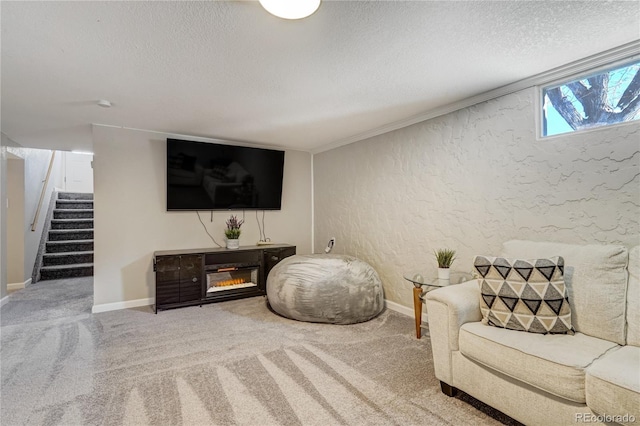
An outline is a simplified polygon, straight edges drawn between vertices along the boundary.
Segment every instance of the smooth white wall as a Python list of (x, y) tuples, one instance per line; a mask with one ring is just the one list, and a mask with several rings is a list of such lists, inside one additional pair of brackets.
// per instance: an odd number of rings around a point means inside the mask
[[(93, 126), (94, 166), (94, 311), (138, 304), (152, 303), (155, 296), (155, 284), (152, 263), (153, 252), (159, 250), (205, 248), (215, 247), (203, 228), (195, 212), (166, 212), (166, 137), (172, 137), (201, 141), (208, 139)], [(265, 218), (267, 235), (275, 242), (296, 244), (298, 253), (310, 253), (311, 246), (311, 154), (298, 151), (286, 151), (282, 211), (267, 211)], [(210, 212), (200, 212), (201, 217), (208, 230), (219, 243), (224, 245), (224, 223), (231, 213), (242, 216), (242, 212), (214, 212), (212, 223)], [(247, 211), (240, 241), (241, 245), (253, 245), (260, 239), (255, 211)]]
[(4, 146), (4, 135), (2, 135), (3, 142), (0, 146), (0, 300), (4, 299), (7, 294), (7, 236), (7, 213), (6, 209), (7, 195), (6, 183), (7, 167), (7, 158), (6, 146)]
[(537, 140), (535, 128), (535, 87), (366, 140), (314, 155), (315, 250), (320, 251), (330, 237), (338, 237), (334, 252), (355, 255), (371, 263), (382, 277), (386, 299), (407, 306), (412, 306), (411, 284), (403, 279), (403, 274), (413, 271), (428, 275), (437, 269), (432, 251), (439, 248), (457, 249), (458, 258), (452, 267), (454, 271), (471, 272), (474, 254), (498, 255), (503, 242), (514, 238), (575, 243), (620, 243), (629, 246), (640, 243), (640, 126), (638, 122), (576, 134)]
[(7, 294), (7, 207), (7, 148), (20, 146), (9, 138), (3, 132), (0, 135), (0, 300), (4, 301)]
[[(24, 272), (25, 280), (31, 277), (45, 226), (47, 217), (47, 212), (52, 195), (56, 188), (63, 188), (64, 173), (62, 156), (59, 151), (53, 157), (53, 151), (38, 149), (16, 147), (7, 149), (8, 151), (24, 160), (24, 223), (23, 227), (24, 245)], [(53, 161), (51, 172), (44, 193), (44, 195), (35, 230), (31, 231), (31, 226), (34, 221), (36, 212), (52, 157)]]
[(6, 179), (8, 205), (6, 209), (7, 213), (7, 280), (8, 284), (23, 284), (26, 280), (24, 260), (25, 252), (25, 241), (24, 237), (25, 221), (24, 203), (25, 189), (25, 163), (23, 159), (13, 156), (7, 159), (7, 168)]
[(66, 192), (93, 193), (93, 174), (92, 163), (93, 157), (92, 155), (68, 152), (62, 152), (60, 153), (63, 157), (64, 189)]

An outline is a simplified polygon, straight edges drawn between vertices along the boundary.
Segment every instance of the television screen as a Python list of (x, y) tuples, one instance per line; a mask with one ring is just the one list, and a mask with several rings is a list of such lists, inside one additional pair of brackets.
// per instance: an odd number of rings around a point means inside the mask
[(167, 210), (240, 210), (244, 209), (267, 210), (279, 210), (281, 206), (284, 160), (284, 151), (264, 149), (173, 139), (167, 139)]

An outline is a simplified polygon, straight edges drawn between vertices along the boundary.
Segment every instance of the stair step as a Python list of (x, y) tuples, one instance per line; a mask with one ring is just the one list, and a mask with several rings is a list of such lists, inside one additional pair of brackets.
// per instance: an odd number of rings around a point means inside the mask
[(45, 245), (46, 249), (46, 253), (57, 253), (70, 252), (89, 251), (93, 251), (93, 247), (94, 243), (93, 238), (89, 240), (78, 240), (48, 241)]
[(69, 265), (72, 264), (82, 264), (93, 263), (94, 257), (94, 251), (79, 251), (76, 252), (47, 253), (43, 254), (43, 266)]
[(60, 229), (93, 229), (93, 219), (51, 219), (51, 229), (57, 230)]
[(40, 270), (41, 280), (48, 280), (66, 278), (93, 276), (93, 263), (80, 263), (82, 264), (59, 265), (42, 267)]
[(53, 214), (54, 219), (76, 219), (89, 218), (93, 218), (93, 209), (54, 209)]
[(49, 231), (48, 241), (55, 241), (78, 240), (92, 240), (94, 235), (93, 229), (53, 229)]
[(58, 195), (58, 199), (61, 200), (93, 200), (93, 193), (86, 193), (64, 192), (59, 192)]
[(56, 202), (56, 208), (63, 209), (93, 209), (93, 200), (75, 200), (58, 199)]

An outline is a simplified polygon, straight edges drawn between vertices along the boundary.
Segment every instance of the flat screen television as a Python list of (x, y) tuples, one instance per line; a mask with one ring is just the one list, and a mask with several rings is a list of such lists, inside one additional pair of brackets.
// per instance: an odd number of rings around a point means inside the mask
[(184, 210), (280, 210), (283, 184), (284, 151), (172, 139), (167, 139), (167, 211)]

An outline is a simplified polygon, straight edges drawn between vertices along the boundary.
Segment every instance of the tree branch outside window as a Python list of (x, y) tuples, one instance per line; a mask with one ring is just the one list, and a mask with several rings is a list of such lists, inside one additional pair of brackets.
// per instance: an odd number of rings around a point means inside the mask
[(545, 136), (574, 131), (640, 119), (640, 62), (619, 68), (545, 89), (543, 90), (545, 104), (543, 113), (545, 122)]

